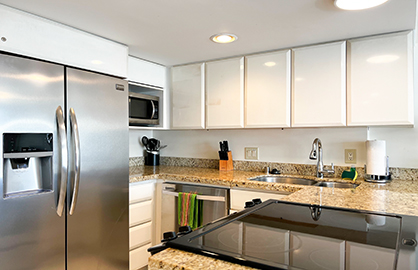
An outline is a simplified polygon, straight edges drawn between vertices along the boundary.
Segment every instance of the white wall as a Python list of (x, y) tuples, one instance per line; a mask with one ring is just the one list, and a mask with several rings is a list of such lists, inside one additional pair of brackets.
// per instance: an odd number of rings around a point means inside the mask
[(140, 143), (142, 136), (153, 137), (153, 131), (151, 130), (131, 129), (129, 131), (129, 157), (142, 157), (143, 155), (143, 147)]
[(267, 161), (289, 163), (312, 164), (316, 164), (316, 161), (309, 159), (309, 155), (313, 141), (316, 137), (320, 138), (323, 144), (324, 154), (324, 161), (327, 166), (332, 162), (337, 165), (344, 165), (344, 149), (357, 149), (357, 166), (363, 166), (366, 160), (365, 147), (365, 142), (367, 135), (367, 128), (303, 128), (298, 129), (256, 129), (246, 130), (242, 129), (238, 130), (211, 130), (167, 131), (159, 130), (154, 132), (154, 136), (161, 140), (161, 144), (168, 144), (168, 147), (161, 151), (161, 156), (205, 158), (218, 159), (219, 141), (224, 140), (228, 140), (235, 160), (244, 160), (244, 147), (259, 147), (259, 161)]

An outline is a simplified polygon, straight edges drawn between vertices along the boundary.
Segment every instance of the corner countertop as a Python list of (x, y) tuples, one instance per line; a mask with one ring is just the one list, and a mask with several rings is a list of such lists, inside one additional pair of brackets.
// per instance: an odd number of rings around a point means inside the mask
[[(214, 169), (187, 167), (161, 166), (156, 167), (144, 166), (130, 167), (130, 183), (159, 178), (166, 181), (183, 181), (201, 184), (223, 186), (231, 188), (246, 188), (258, 190), (292, 192), (281, 200), (285, 201), (353, 209), (371, 211), (389, 214), (418, 216), (418, 181), (410, 180), (394, 180), (390, 183), (384, 185), (365, 182), (362, 178), (355, 183), (361, 185), (354, 189), (344, 189), (307, 186), (278, 183), (270, 183), (247, 180), (249, 178), (265, 174), (261, 172), (235, 171), (221, 171)], [(163, 269), (168, 270), (181, 269), (188, 270), (219, 269), (250, 270), (251, 268), (184, 251), (169, 248), (149, 258), (149, 270)], [(328, 181), (347, 182), (339, 178), (329, 178), (319, 179), (315, 177), (296, 175), (281, 175), (292, 177), (300, 177), (320, 181)]]
[[(271, 183), (248, 180), (248, 178), (264, 175), (264, 172), (236, 171), (221, 171), (214, 169), (187, 167), (163, 166), (151, 167), (153, 166), (138, 166), (130, 168), (130, 183), (138, 182), (156, 178), (165, 180), (189, 182), (193, 183), (210, 185), (223, 186), (231, 188), (245, 188), (257, 190), (284, 192), (289, 192), (293, 193), (281, 200), (285, 201), (360, 210), (371, 211), (382, 213), (400, 215), (418, 216), (418, 181), (410, 180), (394, 180), (390, 183), (384, 185), (366, 182), (361, 179), (356, 181), (356, 184), (361, 184), (355, 189), (345, 189), (309, 186), (279, 183)], [(328, 181), (347, 182), (339, 178), (328, 178), (320, 179), (311, 176), (289, 175), (282, 175), (280, 176), (299, 177), (320, 181)]]

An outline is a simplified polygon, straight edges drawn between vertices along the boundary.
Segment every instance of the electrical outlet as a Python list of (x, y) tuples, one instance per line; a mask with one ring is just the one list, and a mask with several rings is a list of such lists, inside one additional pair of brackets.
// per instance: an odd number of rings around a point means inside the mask
[(258, 147), (245, 147), (245, 159), (254, 160), (258, 160)]
[(350, 164), (355, 164), (356, 162), (356, 149), (345, 149), (345, 163)]

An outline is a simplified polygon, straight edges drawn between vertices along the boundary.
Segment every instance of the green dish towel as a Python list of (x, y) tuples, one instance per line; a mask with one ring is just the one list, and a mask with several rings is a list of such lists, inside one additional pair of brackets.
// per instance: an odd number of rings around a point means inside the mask
[(203, 218), (203, 201), (197, 199), (197, 194), (189, 193), (179, 192), (178, 199), (178, 224), (181, 226), (189, 226), (193, 229), (199, 228), (202, 224)]

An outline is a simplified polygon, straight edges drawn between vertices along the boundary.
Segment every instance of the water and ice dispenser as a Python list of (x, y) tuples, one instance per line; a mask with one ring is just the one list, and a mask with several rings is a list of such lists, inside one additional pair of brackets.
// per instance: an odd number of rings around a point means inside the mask
[(35, 193), (52, 192), (52, 167), (53, 145), (53, 133), (3, 133), (3, 198), (30, 195)]

